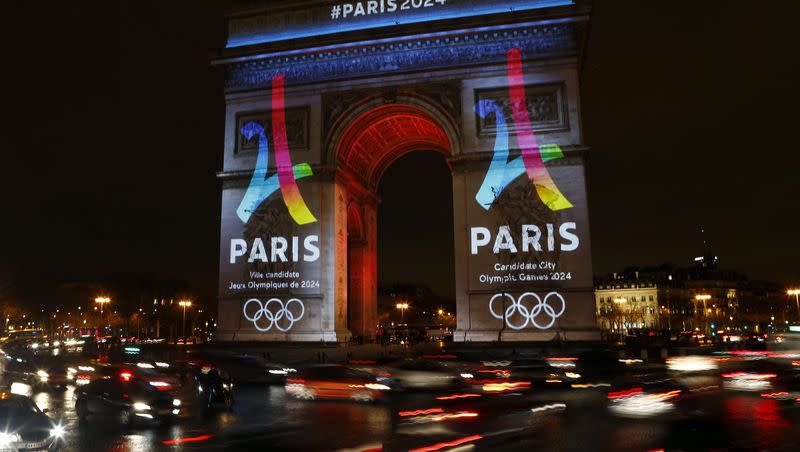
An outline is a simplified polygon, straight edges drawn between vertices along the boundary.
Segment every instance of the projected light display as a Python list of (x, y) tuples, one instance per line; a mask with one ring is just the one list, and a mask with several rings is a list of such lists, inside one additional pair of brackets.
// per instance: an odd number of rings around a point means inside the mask
[[(320, 250), (318, 222), (302, 195), (296, 180), (308, 178), (314, 174), (309, 163), (292, 164), (287, 135), (284, 93), (285, 75), (279, 74), (271, 78), (271, 133), (260, 123), (253, 121), (245, 123), (239, 131), (246, 140), (257, 139), (257, 155), (250, 181), (236, 208), (236, 221), (231, 226), (221, 271), (225, 279), (223, 290), (227, 293), (251, 296), (240, 309), (240, 314), (260, 333), (286, 333), (297, 328), (296, 323), (305, 323), (306, 301), (294, 296), (278, 298), (274, 296), (289, 292), (306, 295), (318, 294), (320, 287)], [(318, 188), (311, 182), (303, 188), (311, 194), (310, 200), (318, 201)], [(270, 139), (274, 147), (275, 170), (270, 170)], [(286, 208), (276, 202), (279, 194)]]
[[(219, 339), (239, 341), (343, 341), (374, 338), (379, 321), (378, 308), (382, 253), (380, 199), (381, 177), (408, 152), (440, 152), (451, 169), (452, 187), (452, 203), (435, 207), (443, 214), (418, 219), (422, 224), (452, 220), (456, 317), (455, 341), (553, 340), (555, 334), (592, 339), (587, 329), (594, 325), (588, 216), (579, 100), (579, 66), (589, 7), (573, 0), (332, 0), (324, 2), (292, 2), (233, 15), (228, 19), (228, 44), (214, 63), (225, 69), (226, 104), (220, 240), (220, 286)], [(426, 238), (404, 230), (408, 251), (399, 264), (413, 266), (428, 264), (420, 248)], [(412, 175), (401, 189), (413, 192), (418, 180)], [(447, 277), (431, 272), (437, 284)], [(419, 202), (432, 202), (433, 196), (422, 196)]]
[(522, 150), (522, 156), (508, 163), (508, 130), (502, 110), (493, 101), (481, 101), (476, 106), (476, 110), (482, 118), (490, 114), (495, 114), (497, 128), (494, 155), (483, 183), (476, 196), (477, 202), (487, 210), (510, 182), (523, 173), (527, 173), (543, 203), (553, 211), (574, 207), (559, 190), (543, 161), (561, 157), (564, 155), (557, 146), (550, 146), (543, 152), (537, 142), (531, 123), (526, 101), (520, 48), (509, 49), (507, 66), (510, 101), (519, 144)]
[[(483, 182), (475, 197), (476, 201), (485, 209), (489, 209), (508, 184), (518, 177), (526, 173), (526, 166), (521, 156), (509, 161), (508, 129), (503, 111), (493, 100), (482, 100), (476, 106), (476, 110), (480, 117), (484, 118), (492, 113), (495, 117), (496, 123), (496, 133), (493, 156), (490, 165)], [(543, 162), (563, 157), (563, 152), (557, 145), (552, 144), (539, 146), (539, 151)]]
[[(490, 291), (476, 296), (476, 301), (483, 300), (490, 318), (501, 320), (512, 331), (547, 330), (558, 326), (558, 322), (566, 316), (573, 295), (570, 290), (591, 285), (591, 273), (588, 269), (588, 250), (582, 243), (587, 232), (585, 201), (581, 195), (583, 186), (583, 172), (566, 158), (564, 151), (556, 144), (540, 144), (535, 133), (531, 115), (536, 111), (528, 102), (522, 64), (522, 51), (512, 47), (506, 54), (507, 98), (481, 99), (474, 106), (479, 119), (493, 116), (495, 133), (491, 160), (475, 193), (475, 200), (480, 209), (471, 209), (468, 252), (473, 262), (470, 266), (470, 288), (478, 292)], [(569, 200), (565, 192), (579, 201), (579, 208)], [(550, 169), (546, 164), (561, 160), (560, 164)], [(532, 292), (532, 288), (540, 288), (543, 292)], [(509, 121), (513, 121), (513, 137)], [(519, 153), (513, 157), (512, 149)]]
[(286, 126), (284, 104), (284, 74), (278, 74), (273, 78), (272, 91), (272, 121), (273, 139), (276, 149), (275, 157), (278, 173), (268, 177), (268, 163), (269, 159), (268, 140), (264, 129), (260, 124), (253, 122), (246, 124), (240, 132), (248, 139), (258, 134), (258, 154), (256, 166), (249, 186), (237, 210), (237, 215), (245, 224), (257, 208), (279, 188), (289, 213), (296, 223), (301, 225), (318, 221), (308, 208), (297, 185), (296, 180), (313, 174), (311, 167), (305, 163), (292, 166), (286, 133)]

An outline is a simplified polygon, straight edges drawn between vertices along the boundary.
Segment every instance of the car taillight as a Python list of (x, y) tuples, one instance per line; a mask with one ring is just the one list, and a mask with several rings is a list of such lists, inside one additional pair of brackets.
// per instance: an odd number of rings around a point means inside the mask
[(629, 397), (643, 393), (643, 388), (632, 388), (634, 389), (612, 392), (608, 392), (608, 399), (617, 399)]
[(748, 379), (759, 380), (776, 378), (777, 376), (776, 374), (762, 373), (735, 372), (734, 372), (722, 374), (722, 378), (729, 378)]
[(120, 373), (120, 377), (123, 381), (127, 381), (126, 382), (131, 380), (133, 376), (132, 373), (128, 372), (124, 372)]

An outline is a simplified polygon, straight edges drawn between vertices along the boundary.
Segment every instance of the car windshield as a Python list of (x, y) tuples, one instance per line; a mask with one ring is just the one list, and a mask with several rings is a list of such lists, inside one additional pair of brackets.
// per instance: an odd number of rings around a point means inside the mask
[(15, 397), (13, 398), (0, 399), (0, 418), (4, 418), (18, 416), (22, 416), (39, 413), (39, 409), (33, 401), (29, 399), (20, 397)]

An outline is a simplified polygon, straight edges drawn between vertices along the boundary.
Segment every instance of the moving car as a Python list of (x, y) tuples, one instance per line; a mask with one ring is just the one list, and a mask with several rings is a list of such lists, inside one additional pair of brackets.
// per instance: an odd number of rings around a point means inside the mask
[(448, 389), (464, 384), (463, 378), (454, 370), (438, 362), (427, 359), (406, 359), (387, 364), (382, 370), (380, 376), (382, 382), (386, 382), (391, 388), (396, 390), (419, 389)]
[(226, 409), (231, 409), (234, 402), (233, 393), (233, 383), (229, 375), (224, 371), (214, 366), (204, 366), (199, 369), (199, 373), (196, 375), (197, 387), (197, 395), (200, 403), (204, 410), (209, 410), (220, 407)]
[(28, 397), (21, 395), (5, 393), (0, 393), (0, 450), (27, 451), (54, 451), (61, 448), (64, 428), (52, 420)]
[(80, 420), (85, 422), (90, 415), (97, 415), (115, 417), (122, 425), (130, 425), (136, 422), (153, 423), (166, 423), (171, 421), (179, 414), (181, 401), (164, 392), (157, 389), (144, 380), (134, 378), (130, 372), (123, 372), (114, 378), (98, 379), (78, 389), (75, 410)]
[(365, 402), (373, 401), (382, 398), (390, 388), (388, 385), (378, 382), (375, 375), (366, 372), (339, 365), (322, 365), (308, 368), (298, 373), (296, 377), (286, 379), (285, 391), (296, 398), (311, 400), (319, 398), (346, 399)]
[[(527, 381), (535, 384), (537, 388), (541, 389), (547, 387), (557, 387), (574, 382), (582, 376), (574, 368), (555, 365), (556, 361), (550, 361), (539, 358), (529, 357), (531, 358), (521, 358), (513, 360), (506, 366), (485, 366), (477, 371), (482, 374), (484, 371), (507, 372), (507, 378), (520, 381)], [(557, 361), (561, 363), (568, 363), (568, 361)]]
[[(31, 359), (24, 357), (14, 359), (9, 362), (5, 372), (5, 381), (8, 386), (15, 388), (21, 385), (27, 388), (26, 392), (38, 390), (59, 389), (64, 390), (69, 383), (66, 362), (58, 357), (35, 357)], [(19, 392), (16, 388), (13, 392)]]

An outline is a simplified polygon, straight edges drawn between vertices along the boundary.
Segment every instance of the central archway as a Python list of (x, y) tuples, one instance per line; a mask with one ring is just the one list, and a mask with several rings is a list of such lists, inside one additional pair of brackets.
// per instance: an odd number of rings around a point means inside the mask
[(353, 107), (338, 124), (331, 140), (334, 145), (329, 155), (336, 163), (337, 203), (344, 203), (344, 207), (336, 210), (345, 214), (336, 229), (346, 231), (347, 242), (338, 242), (336, 252), (347, 256), (342, 262), (345, 268), (337, 268), (337, 283), (346, 284), (346, 289), (336, 291), (339, 320), (354, 337), (370, 338), (374, 336), (377, 322), (377, 206), (380, 201), (377, 195), (377, 189), (382, 175), (392, 163), (406, 154), (416, 151), (435, 151), (448, 158), (452, 156), (458, 145), (452, 119), (433, 103), (423, 99), (401, 97), (390, 102), (380, 99), (373, 99)]

